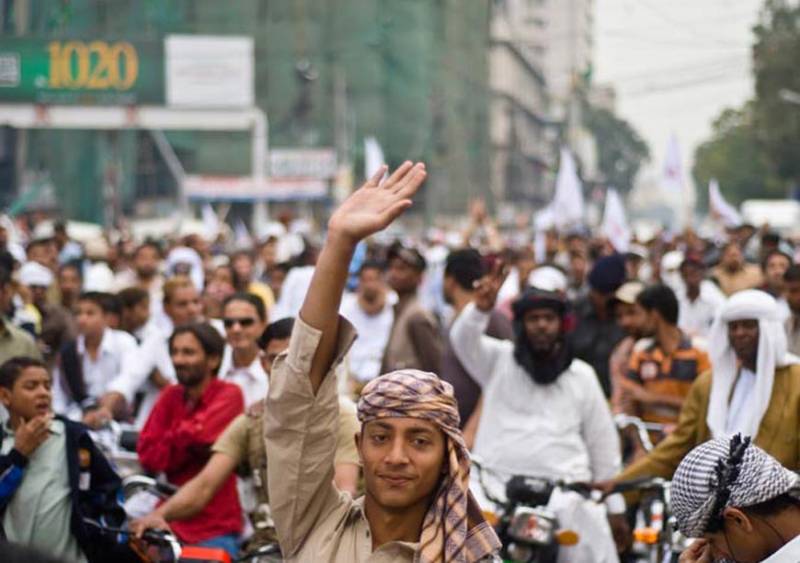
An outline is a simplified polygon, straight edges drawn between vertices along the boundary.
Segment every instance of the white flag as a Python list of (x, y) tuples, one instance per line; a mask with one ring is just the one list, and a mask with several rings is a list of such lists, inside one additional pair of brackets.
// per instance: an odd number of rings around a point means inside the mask
[(672, 135), (668, 141), (664, 164), (662, 182), (662, 189), (674, 200), (678, 198), (683, 191), (683, 171), (679, 144), (676, 136)]
[(694, 184), (685, 180), (680, 147), (677, 137), (674, 133), (669, 139), (665, 156), (662, 183), (661, 187), (671, 205), (684, 226), (691, 226), (692, 218), (696, 201), (696, 196)]
[(621, 198), (616, 190), (612, 188), (607, 191), (605, 205), (604, 214), (601, 231), (605, 237), (607, 237), (617, 252), (623, 253), (628, 251), (631, 237), (631, 232), (627, 220), (624, 206)]
[(534, 221), (535, 238), (534, 239), (534, 256), (536, 263), (540, 264), (546, 262), (546, 249), (547, 231), (551, 229), (555, 226), (555, 218), (551, 204), (536, 214)]
[(234, 228), (235, 247), (238, 249), (249, 249), (252, 245), (252, 239), (248, 230), (244, 222), (241, 218), (238, 217)]
[(553, 213), (556, 227), (562, 230), (583, 222), (585, 210), (581, 183), (577, 173), (576, 165), (571, 153), (566, 148), (562, 148), (554, 198), (550, 207)]
[(385, 162), (383, 151), (379, 143), (375, 137), (370, 136), (365, 138), (364, 142), (365, 146), (365, 178), (368, 179), (372, 177)]
[(202, 208), (201, 213), (203, 228), (204, 239), (212, 241), (216, 239), (220, 232), (220, 222), (210, 203), (205, 203)]
[(726, 227), (736, 227), (742, 224), (742, 218), (736, 208), (726, 201), (721, 193), (717, 179), (712, 178), (709, 183), (709, 210), (712, 217), (719, 218)]

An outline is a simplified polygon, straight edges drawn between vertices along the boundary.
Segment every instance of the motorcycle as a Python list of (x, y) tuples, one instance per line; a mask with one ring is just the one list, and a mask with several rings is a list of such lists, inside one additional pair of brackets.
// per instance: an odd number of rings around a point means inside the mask
[(590, 489), (587, 485), (536, 477), (516, 475), (507, 481), (505, 488), (505, 501), (494, 495), (484, 481), (485, 474), (492, 473), (481, 461), (473, 458), (472, 465), (477, 471), (480, 485), (486, 498), (499, 508), (498, 512), (484, 512), (488, 522), (493, 525), (502, 544), (501, 556), (504, 560), (525, 563), (550, 563), (556, 561), (561, 547), (576, 545), (580, 539), (578, 533), (572, 530), (562, 528), (555, 514), (546, 508), (551, 496), (556, 489), (577, 492), (586, 498), (599, 498), (599, 493)]
[(136, 451), (136, 445), (138, 438), (138, 432), (133, 425), (110, 420), (101, 428), (89, 432), (95, 443), (115, 468), (118, 474), (123, 478), (141, 473), (142, 469)]
[(637, 491), (644, 494), (635, 511), (635, 525), (632, 532), (633, 542), (628, 560), (632, 563), (677, 563), (681, 553), (691, 545), (692, 540), (682, 535), (678, 529), (676, 520), (671, 510), (671, 482), (658, 477), (646, 477), (617, 484), (615, 492)]
[(133, 554), (142, 563), (234, 563), (232, 559), (225, 549), (183, 545), (171, 531), (165, 530), (148, 530), (139, 538), (135, 538), (125, 529), (111, 527), (90, 519), (83, 519), (86, 524), (95, 527), (105, 535), (115, 535), (120, 543), (127, 544)]
[[(210, 548), (182, 545), (170, 531), (162, 530), (147, 530), (141, 539), (130, 540), (136, 545), (140, 545), (146, 557), (141, 560), (147, 563), (187, 563), (195, 561), (237, 563), (241, 562), (260, 563), (276, 563), (282, 560), (280, 548), (276, 543), (266, 544), (241, 553), (234, 560), (223, 550), (216, 549), (209, 552)], [(157, 503), (168, 498), (178, 490), (176, 486), (145, 475), (132, 475), (123, 480), (122, 495), (125, 501), (125, 507), (129, 517), (141, 517), (153, 510)]]
[[(633, 517), (633, 543), (630, 553), (629, 561), (636, 563), (677, 563), (681, 552), (691, 544), (691, 540), (683, 536), (677, 529), (676, 522), (671, 510), (670, 481), (656, 477), (647, 477), (618, 484), (615, 488), (616, 492), (637, 491), (643, 494), (635, 509)], [(616, 415), (615, 422), (621, 433), (630, 428), (634, 430), (635, 435), (646, 452), (650, 452), (654, 447), (651, 438), (652, 433), (664, 433), (664, 425), (644, 422), (637, 417), (625, 415)]]

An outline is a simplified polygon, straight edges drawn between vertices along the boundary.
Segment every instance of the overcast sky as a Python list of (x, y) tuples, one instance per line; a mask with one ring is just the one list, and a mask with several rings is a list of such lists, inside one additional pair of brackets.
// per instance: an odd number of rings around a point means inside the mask
[(655, 165), (660, 171), (669, 135), (674, 132), (677, 136), (684, 156), (684, 165), (688, 172), (695, 147), (710, 135), (712, 120), (725, 108), (739, 105), (752, 96), (753, 88), (750, 58), (753, 35), (751, 30), (756, 21), (763, 0), (596, 0), (596, 24), (595, 83), (610, 82), (617, 90), (617, 112), (630, 121), (650, 145)]

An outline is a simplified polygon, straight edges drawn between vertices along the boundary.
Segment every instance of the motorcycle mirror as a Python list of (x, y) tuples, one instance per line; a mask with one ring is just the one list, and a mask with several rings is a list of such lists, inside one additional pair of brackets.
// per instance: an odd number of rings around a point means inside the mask
[(557, 544), (561, 546), (573, 546), (578, 544), (580, 540), (580, 537), (578, 533), (572, 530), (566, 529), (556, 531), (555, 538)]

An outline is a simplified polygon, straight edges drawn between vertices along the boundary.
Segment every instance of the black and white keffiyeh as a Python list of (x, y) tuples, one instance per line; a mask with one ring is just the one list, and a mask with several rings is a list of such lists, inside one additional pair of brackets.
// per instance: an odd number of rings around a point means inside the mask
[(729, 439), (714, 439), (695, 448), (683, 459), (675, 473), (672, 483), (672, 509), (681, 533), (690, 538), (697, 538), (714, 529), (723, 510), (727, 507), (745, 508), (770, 500), (787, 493), (800, 499), (800, 476), (784, 467), (762, 449), (750, 443), (750, 438), (738, 434)]

